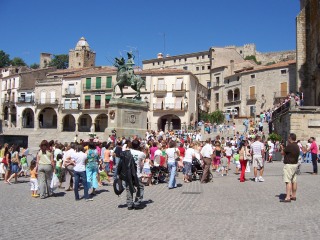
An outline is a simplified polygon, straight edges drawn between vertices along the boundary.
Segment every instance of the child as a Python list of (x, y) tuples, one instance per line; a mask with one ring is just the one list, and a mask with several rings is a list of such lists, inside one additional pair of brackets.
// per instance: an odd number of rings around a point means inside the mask
[(228, 174), (228, 158), (226, 157), (226, 153), (223, 153), (223, 157), (221, 159), (221, 172), (222, 174), (220, 175), (224, 176), (224, 173), (225, 171), (227, 176)]
[(21, 170), (18, 175), (21, 176), (22, 172), (24, 175), (24, 177), (27, 177), (27, 173), (28, 169), (27, 159), (25, 155), (22, 155), (24, 156), (20, 159), (21, 169)]
[(61, 179), (61, 175), (62, 159), (62, 154), (57, 154), (56, 158), (56, 162), (55, 173), (58, 178), (60, 181), (61, 182), (63, 182), (59, 179)]
[(147, 156), (143, 163), (144, 163), (142, 172), (143, 176), (142, 181), (144, 182), (146, 178), (147, 180), (146, 185), (149, 186), (147, 185), (152, 185), (151, 181), (152, 179), (151, 168), (152, 162), (149, 158), (149, 156)]
[(31, 187), (32, 197), (39, 197), (38, 193), (37, 195), (38, 187), (37, 174), (37, 170), (36, 161), (32, 161), (30, 167), (30, 181)]
[(235, 174), (239, 174), (240, 164), (240, 160), (239, 162), (240, 158), (239, 151), (238, 151), (234, 154), (233, 159), (234, 157), (234, 162), (236, 166), (236, 170)]

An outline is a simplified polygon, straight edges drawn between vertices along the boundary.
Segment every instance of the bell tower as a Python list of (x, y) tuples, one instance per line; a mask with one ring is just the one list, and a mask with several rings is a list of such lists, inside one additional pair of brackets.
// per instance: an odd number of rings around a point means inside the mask
[(94, 67), (95, 65), (95, 59), (96, 53), (90, 49), (89, 45), (85, 38), (81, 37), (79, 41), (77, 43), (75, 49), (71, 49), (69, 52), (69, 68), (77, 68), (90, 67)]

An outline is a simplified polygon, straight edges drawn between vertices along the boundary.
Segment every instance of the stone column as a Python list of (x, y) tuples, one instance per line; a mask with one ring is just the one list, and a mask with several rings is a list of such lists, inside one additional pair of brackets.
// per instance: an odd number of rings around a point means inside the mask
[(39, 119), (36, 113), (34, 115), (34, 130), (38, 130), (39, 128)]
[(11, 128), (11, 110), (9, 106), (8, 109), (8, 128)]
[(78, 125), (79, 125), (76, 121), (75, 126), (75, 132), (78, 132)]
[(167, 132), (169, 128), (169, 124), (167, 120), (166, 122), (164, 132)]

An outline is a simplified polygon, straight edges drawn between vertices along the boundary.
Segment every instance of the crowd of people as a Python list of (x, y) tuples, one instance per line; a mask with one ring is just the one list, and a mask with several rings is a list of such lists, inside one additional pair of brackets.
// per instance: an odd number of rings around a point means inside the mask
[[(283, 142), (266, 139), (261, 129), (251, 129), (251, 122), (245, 119), (244, 125), (250, 126), (245, 133), (235, 132), (234, 136), (225, 138), (218, 135), (213, 139), (202, 141), (197, 136), (198, 132), (191, 134), (157, 131), (148, 131), (144, 139), (136, 136), (117, 138), (114, 133), (105, 142), (95, 141), (98, 139), (90, 139), (90, 141), (76, 140), (69, 144), (62, 144), (57, 141), (52, 141), (43, 140), (40, 144), (36, 157), (29, 164), (27, 160), (28, 151), (17, 146), (5, 144), (1, 147), (0, 156), (1, 161), (0, 174), (6, 184), (11, 185), (12, 181), (17, 182), (19, 176), (30, 176), (31, 192), (32, 197), (43, 199), (55, 195), (54, 190), (58, 188), (68, 191), (74, 191), (76, 201), (80, 200), (79, 187), (83, 188), (85, 201), (92, 201), (97, 189), (104, 184), (111, 184), (119, 179), (123, 180), (127, 196), (127, 205), (129, 210), (140, 208), (144, 193), (145, 186), (150, 186), (154, 183), (153, 179), (154, 169), (161, 167), (167, 171), (167, 189), (175, 189), (178, 185), (176, 180), (177, 172), (182, 172), (184, 184), (195, 180), (193, 167), (195, 159), (199, 162), (203, 171), (199, 178), (200, 182), (204, 184), (211, 181), (210, 174), (216, 174), (222, 177), (230, 174), (231, 166), (234, 165), (234, 174), (239, 174), (240, 183), (246, 181), (245, 173), (252, 167), (254, 175), (254, 182), (264, 182), (264, 167), (267, 162), (272, 163), (275, 152), (281, 152), (286, 160), (286, 154)], [(311, 160), (313, 164), (314, 174), (317, 174), (318, 148), (314, 138), (310, 138), (308, 144), (304, 146), (298, 141), (300, 161)], [(261, 121), (265, 121), (265, 116), (261, 116)], [(132, 196), (136, 193), (135, 200)], [(294, 136), (290, 136), (295, 142)]]

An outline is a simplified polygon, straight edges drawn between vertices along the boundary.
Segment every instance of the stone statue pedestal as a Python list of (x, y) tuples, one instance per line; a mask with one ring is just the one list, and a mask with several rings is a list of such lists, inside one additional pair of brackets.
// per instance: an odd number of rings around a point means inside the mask
[(139, 100), (131, 99), (116, 98), (112, 98), (109, 103), (108, 126), (105, 130), (106, 136), (112, 135), (112, 130), (116, 130), (117, 137), (129, 137), (135, 135), (143, 138), (147, 130), (147, 120), (148, 104), (145, 102)]

